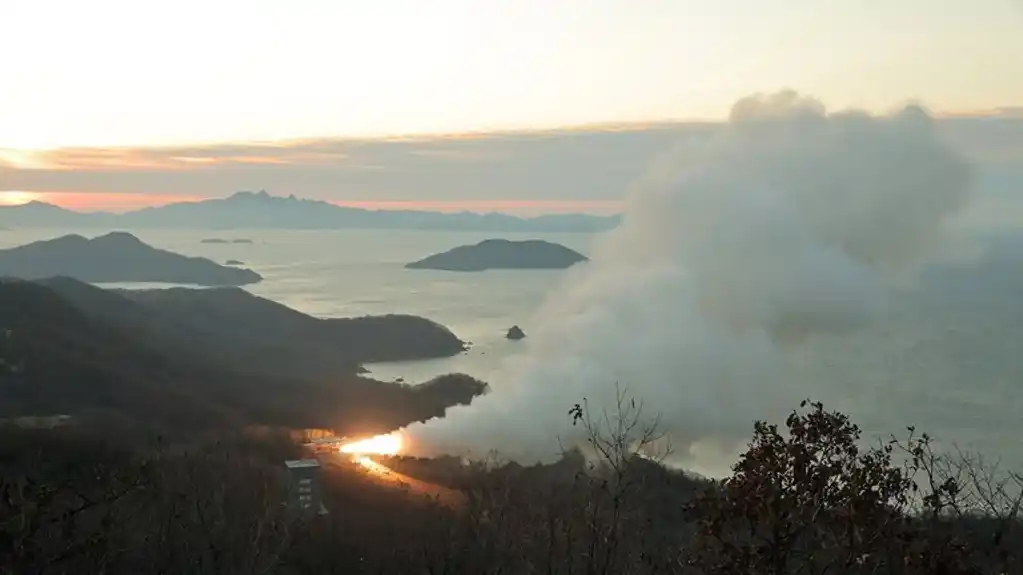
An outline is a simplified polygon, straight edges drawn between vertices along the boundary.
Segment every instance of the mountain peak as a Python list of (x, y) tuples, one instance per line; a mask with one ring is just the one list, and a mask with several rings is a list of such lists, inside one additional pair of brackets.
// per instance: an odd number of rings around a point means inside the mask
[(480, 214), (471, 212), (453, 213), (411, 210), (387, 210), (340, 206), (324, 200), (303, 198), (293, 195), (273, 195), (265, 190), (243, 190), (225, 197), (196, 201), (184, 201), (157, 207), (148, 207), (120, 214), (105, 212), (79, 212), (44, 203), (36, 202), (15, 207), (0, 206), (0, 226), (19, 228), (41, 227), (62, 228), (96, 227), (129, 229), (154, 227), (173, 228), (247, 228), (310, 229), (371, 229), (470, 230), (500, 232), (529, 231), (596, 231), (609, 229), (618, 223), (617, 219), (579, 214), (571, 216), (556, 214), (531, 218), (501, 213)]
[(98, 242), (104, 242), (113, 244), (130, 245), (140, 245), (144, 243), (137, 237), (130, 233), (122, 231), (114, 231), (101, 236), (96, 237), (91, 241)]
[(8, 207), (16, 209), (40, 210), (61, 211), (65, 211), (64, 209), (57, 205), (37, 200), (33, 200), (25, 203), (13, 205)]
[(226, 198), (229, 201), (266, 201), (280, 198), (272, 196), (264, 190), (257, 191), (259, 192), (247, 191), (239, 191)]

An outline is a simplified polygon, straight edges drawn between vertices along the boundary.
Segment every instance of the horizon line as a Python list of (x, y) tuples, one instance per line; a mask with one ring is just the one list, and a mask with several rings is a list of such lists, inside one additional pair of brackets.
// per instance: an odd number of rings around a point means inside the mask
[[(361, 141), (366, 142), (453, 140), (498, 138), (507, 136), (544, 135), (563, 133), (608, 132), (665, 129), (684, 125), (695, 126), (718, 125), (727, 123), (727, 118), (696, 119), (672, 118), (662, 118), (649, 120), (602, 121), (532, 127), (484, 128), (455, 131), (422, 131), (396, 132), (373, 135), (328, 134), (313, 136), (302, 136), (267, 139), (233, 139), (187, 140), (159, 143), (134, 143), (110, 145), (73, 145), (50, 147), (16, 147), (0, 146), (0, 151), (35, 153), (68, 150), (155, 150), (194, 147), (216, 147), (242, 144), (251, 146), (290, 147), (313, 142), (333, 141), (338, 142)], [(929, 111), (935, 119), (981, 119), (990, 118), (1023, 119), (1023, 106), (1000, 106), (987, 109), (951, 111)]]
[[(9, 190), (0, 190), (0, 208), (11, 208), (35, 204), (57, 208), (80, 214), (108, 214), (121, 215), (151, 208), (160, 208), (175, 204), (200, 203), (225, 200), (239, 194), (255, 195), (264, 193), (271, 198), (322, 203), (336, 207), (373, 211), (397, 212), (404, 211), (455, 214), (459, 213), (500, 214), (523, 218), (529, 218), (541, 215), (581, 215), (599, 217), (606, 217), (620, 214), (625, 202), (618, 200), (523, 200), (506, 199), (484, 200), (329, 200), (305, 197), (294, 194), (275, 194), (261, 190), (241, 190), (222, 196), (191, 196), (187, 195), (159, 196), (119, 193), (100, 194), (88, 192), (24, 192)], [(74, 201), (78, 197), (95, 199), (98, 195), (110, 200), (122, 200), (117, 209), (109, 205), (91, 209)], [(4, 202), (4, 196), (24, 194), (22, 201)], [(63, 197), (64, 201), (52, 197)], [(137, 203), (131, 200), (142, 200)]]

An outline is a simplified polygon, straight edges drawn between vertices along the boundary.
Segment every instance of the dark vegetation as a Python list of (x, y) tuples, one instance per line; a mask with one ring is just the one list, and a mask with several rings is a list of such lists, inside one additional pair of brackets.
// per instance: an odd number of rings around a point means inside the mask
[(57, 276), (72, 277), (82, 281), (104, 283), (143, 282), (189, 284), (205, 286), (235, 286), (257, 283), (263, 278), (252, 270), (223, 266), (205, 258), (189, 257), (151, 247), (132, 235), (124, 232), (114, 232), (90, 239), (74, 234), (48, 240), (40, 241), (0, 251), (0, 277), (12, 277), (31, 280)]
[[(0, 574), (108, 573), (283, 574), (355, 573), (806, 574), (1023, 574), (1020, 475), (1001, 472), (969, 454), (934, 451), (930, 438), (910, 428), (908, 439), (869, 444), (846, 416), (806, 402), (780, 426), (757, 422), (748, 448), (724, 481), (708, 481), (664, 468), (659, 461), (667, 452), (656, 422), (622, 390), (612, 413), (592, 413), (585, 401), (567, 414), (590, 440), (552, 465), (525, 466), (496, 459), (466, 464), (455, 458), (424, 459), (396, 457), (379, 460), (401, 473), (464, 491), (467, 501), (453, 508), (382, 485), (370, 475), (337, 459), (324, 469), (325, 502), (331, 513), (306, 521), (286, 516), (283, 460), (302, 456), (292, 417), (316, 419), (306, 411), (334, 399), (304, 378), (286, 382), (308, 395), (305, 402), (289, 402), (273, 377), (230, 375), (228, 364), (153, 343), (162, 331), (127, 331), (110, 310), (89, 314), (39, 283), (11, 282), (0, 285), (0, 321), (9, 328), (0, 335), (0, 382), (4, 409), (12, 396), (42, 407), (48, 401), (72, 409), (99, 395), (105, 399), (53, 429), (28, 428), (11, 420), (0, 424)], [(483, 384), (464, 376), (441, 379), (416, 390), (390, 384), (356, 384), (334, 380), (333, 388), (359, 390), (346, 417), (362, 416), (363, 431), (390, 429), (445, 403), (437, 398)], [(130, 300), (139, 310), (160, 304)], [(200, 323), (183, 314), (182, 329)], [(394, 394), (375, 401), (369, 391)]]
[(868, 448), (859, 447), (858, 430), (843, 416), (813, 403), (793, 413), (783, 428), (757, 423), (750, 446), (725, 481), (700, 480), (662, 467), (656, 460), (633, 455), (631, 445), (655, 446), (656, 427), (643, 427), (639, 409), (626, 402), (620, 416), (591, 415), (582, 407), (573, 415), (589, 432), (588, 458), (573, 450), (556, 464), (528, 467), (494, 460), (466, 464), (454, 459), (390, 458), (382, 461), (398, 471), (464, 490), (466, 503), (453, 508), (382, 485), (354, 465), (336, 464), (324, 468), (325, 503), (332, 513), (308, 520), (289, 520), (283, 507), (285, 484), (282, 460), (300, 455), (292, 435), (271, 429), (177, 442), (64, 427), (51, 430), (0, 429), (0, 563), (9, 573), (573, 573), (786, 574), (790, 573), (985, 574), (1021, 573), (1019, 498), (975, 460), (934, 454), (925, 436)]
[(562, 245), (541, 240), (514, 241), (502, 239), (488, 239), (474, 245), (459, 246), (445, 252), (429, 256), (423, 259), (405, 265), (409, 269), (427, 269), (449, 271), (483, 271), (491, 269), (563, 269), (588, 260), (585, 256)]
[(448, 405), (466, 403), (485, 390), (484, 384), (465, 376), (446, 376), (430, 385), (415, 387), (380, 382), (358, 376), (361, 362), (452, 355), (461, 351), (463, 344), (445, 327), (419, 317), (394, 316), (320, 320), (237, 289), (122, 291), (104, 290), (64, 277), (39, 282), (7, 281), (0, 283), (0, 322), (11, 334), (9, 344), (23, 369), (2, 381), (0, 417), (64, 414), (87, 420), (131, 419), (164, 428), (165, 434), (180, 429), (220, 427), (254, 422), (295, 427), (335, 428), (341, 431), (371, 431), (391, 428), (442, 414)]

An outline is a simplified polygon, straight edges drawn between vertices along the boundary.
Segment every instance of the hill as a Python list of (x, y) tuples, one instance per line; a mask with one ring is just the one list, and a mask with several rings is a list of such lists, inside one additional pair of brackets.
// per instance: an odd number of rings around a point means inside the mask
[(236, 286), (259, 282), (263, 278), (252, 270), (223, 266), (205, 258), (189, 257), (151, 247), (129, 233), (113, 232), (89, 240), (79, 235), (69, 235), (49, 240), (40, 241), (0, 251), (0, 275), (30, 280), (55, 276), (65, 276), (96, 283), (146, 282), (192, 284), (205, 286), (226, 285)]
[(183, 287), (159, 290), (124, 290), (116, 293), (146, 307), (165, 322), (183, 322), (198, 332), (215, 336), (223, 342), (247, 343), (263, 347), (269, 352), (278, 354), (285, 350), (295, 349), (308, 356), (316, 355), (355, 363), (420, 359), (453, 356), (465, 350), (465, 344), (446, 328), (430, 320), (416, 316), (396, 315), (319, 319), (307, 315), (270, 300), (253, 295), (239, 288), (195, 290)]
[(466, 345), (447, 328), (427, 319), (415, 316), (397, 315), (319, 319), (234, 287), (198, 290), (186, 288), (143, 290), (106, 290), (71, 279), (58, 277), (37, 282), (61, 296), (88, 316), (130, 332), (167, 349), (179, 349), (196, 356), (208, 356), (211, 361), (230, 364), (232, 369), (245, 373), (288, 375), (302, 374), (317, 378), (334, 376), (338, 373), (355, 374), (363, 362), (411, 360), (453, 356), (463, 351)]
[(131, 294), (101, 289), (66, 278), (57, 278), (38, 283), (10, 280), (0, 283), (0, 325), (11, 333), (13, 361), (25, 367), (0, 382), (4, 399), (0, 417), (61, 413), (81, 417), (118, 418), (183, 429), (251, 423), (358, 430), (384, 430), (442, 414), (447, 406), (467, 402), (484, 390), (482, 382), (455, 377), (452, 384), (415, 387), (379, 382), (355, 375), (359, 362), (380, 357), (407, 359), (457, 353), (462, 345), (448, 330), (425, 319), (400, 316), (347, 320), (319, 320), (234, 289), (192, 292), (203, 296), (191, 299), (184, 289)]
[[(169, 423), (179, 424), (225, 420), (227, 414), (187, 392), (207, 376), (196, 364), (174, 361), (167, 355), (124, 332), (91, 320), (53, 292), (33, 283), (17, 281), (0, 282), (0, 324), (11, 333), (14, 362), (22, 367), (18, 373), (3, 380), (3, 416), (39, 414), (79, 414), (86, 410), (129, 411), (142, 420), (171, 415)], [(177, 420), (183, 415), (187, 421)]]
[(620, 217), (579, 214), (551, 214), (528, 218), (496, 213), (481, 214), (469, 212), (449, 213), (407, 210), (372, 210), (339, 206), (322, 201), (271, 195), (265, 192), (250, 192), (242, 191), (227, 197), (194, 202), (182, 202), (136, 210), (121, 214), (97, 212), (77, 212), (41, 202), (0, 207), (0, 225), (23, 228), (42, 227), (73, 228), (175, 228), (204, 229), (268, 228), (285, 229), (381, 229), (490, 231), (495, 232), (590, 232), (607, 230), (617, 225)]
[(560, 244), (539, 240), (514, 241), (502, 239), (488, 239), (474, 245), (460, 246), (406, 265), (407, 269), (427, 269), (451, 271), (483, 271), (491, 269), (563, 269), (584, 261), (589, 261), (586, 257)]

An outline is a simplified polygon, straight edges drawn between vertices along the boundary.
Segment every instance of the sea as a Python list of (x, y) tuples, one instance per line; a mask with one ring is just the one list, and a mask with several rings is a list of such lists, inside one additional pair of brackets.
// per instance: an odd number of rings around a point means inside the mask
[[(506, 359), (525, 350), (532, 319), (548, 295), (559, 288), (564, 272), (515, 270), (466, 273), (404, 269), (404, 264), (459, 245), (477, 242), (495, 235), (481, 232), (347, 230), (333, 231), (124, 229), (154, 247), (222, 262), (238, 260), (264, 276), (264, 281), (244, 289), (317, 317), (345, 317), (397, 313), (423, 316), (443, 324), (472, 345), (467, 353), (444, 359), (367, 365), (371, 377), (385, 381), (400, 379), (414, 384), (445, 373), (462, 372), (487, 380)], [(793, 376), (804, 381), (807, 394), (849, 414), (866, 430), (882, 438), (887, 432), (905, 436), (908, 424), (929, 432), (946, 444), (979, 451), (1023, 471), (1023, 276), (1022, 272), (1007, 289), (992, 290), (983, 283), (953, 286), (941, 297), (913, 297), (876, 324), (854, 333), (815, 340), (802, 347), (792, 358)], [(0, 249), (75, 232), (92, 238), (101, 230), (0, 230)], [(601, 234), (577, 233), (549, 234), (500, 234), (510, 239), (535, 238), (558, 242), (587, 255)], [(505, 339), (506, 330), (516, 324), (526, 331), (527, 341), (517, 342)], [(202, 243), (203, 238), (248, 239), (253, 243)]]
[[(186, 255), (206, 257), (221, 264), (234, 259), (264, 276), (263, 282), (245, 287), (249, 292), (317, 317), (349, 317), (398, 313), (422, 316), (446, 326), (472, 347), (467, 353), (444, 359), (366, 365), (374, 378), (390, 382), (399, 378), (412, 384), (443, 374), (461, 372), (482, 377), (496, 370), (502, 359), (523, 347), (504, 338), (509, 327), (519, 325), (528, 331), (527, 321), (563, 277), (558, 270), (494, 270), (481, 273), (467, 273), (404, 269), (405, 264), (459, 245), (475, 243), (494, 236), (485, 232), (374, 230), (301, 231), (281, 230), (199, 230), (125, 229), (149, 245)], [(93, 229), (85, 230), (27, 229), (0, 231), (0, 249), (74, 233), (90, 238), (107, 232)], [(587, 254), (596, 233), (520, 234), (500, 234), (509, 239), (546, 239)], [(110, 284), (110, 287), (156, 288), (169, 286), (158, 284)], [(203, 243), (202, 239), (249, 240), (253, 243)]]

